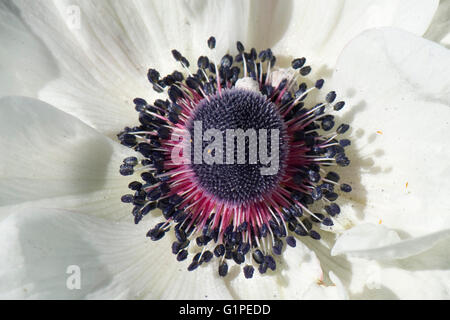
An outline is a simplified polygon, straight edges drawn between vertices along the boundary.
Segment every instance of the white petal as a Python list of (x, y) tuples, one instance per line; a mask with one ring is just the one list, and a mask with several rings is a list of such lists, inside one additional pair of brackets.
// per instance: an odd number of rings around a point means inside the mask
[(329, 275), (330, 280), (333, 284), (329, 286), (322, 285), (324, 284), (320, 285), (311, 286), (302, 298), (306, 300), (345, 300), (349, 299), (348, 291), (347, 290), (339, 278), (330, 270)]
[(252, 6), (256, 5), (259, 1), (243, 1), (237, 0), (215, 1), (202, 0), (196, 1), (180, 1), (176, 0), (162, 1), (141, 1), (139, 11), (150, 24), (148, 29), (150, 33), (156, 33), (152, 30), (156, 28), (166, 41), (160, 44), (165, 48), (160, 51), (161, 55), (160, 60), (167, 62), (167, 53), (173, 48), (179, 49), (181, 53), (192, 60), (191, 64), (196, 66), (196, 59), (200, 55), (211, 53), (206, 44), (207, 39), (211, 36), (216, 37), (217, 59), (227, 52), (236, 52), (236, 41), (240, 40), (245, 44), (248, 40), (248, 29), (254, 24), (259, 26), (266, 22), (252, 20), (253, 10)]
[(302, 0), (304, 1), (281, 2), (274, 8), (266, 19), (267, 26), (271, 29), (267, 32), (259, 32), (260, 38), (266, 40), (258, 43), (273, 47), (274, 52), (286, 56), (305, 56), (313, 66), (319, 74), (328, 76), (335, 63), (340, 52), (350, 40), (363, 31), (372, 28), (386, 26), (393, 26), (401, 28), (419, 35), (423, 34), (429, 26), (438, 5), (438, 1), (419, 0), (419, 1), (392, 0), (374, 1), (368, 0), (338, 1), (316, 0)]
[(435, 41), (448, 48), (450, 48), (450, 18), (449, 20), (450, 12), (450, 0), (440, 0), (439, 6), (433, 19), (430, 26), (424, 35), (425, 38), (430, 40)]
[(450, 95), (450, 52), (437, 44), (396, 29), (385, 28), (366, 32), (350, 43), (340, 57), (331, 86), (338, 91), (347, 102), (346, 111), (340, 115), (343, 122), (350, 123), (353, 128), (351, 133), (352, 145), (349, 150), (352, 165), (342, 170), (342, 174), (353, 186), (354, 191), (348, 195), (354, 202), (343, 206), (342, 212), (354, 212), (356, 219), (377, 224), (381, 223), (398, 232), (403, 239), (419, 236), (450, 228), (450, 200), (448, 196), (450, 188), (450, 151), (447, 146), (450, 138), (450, 126), (448, 120), (450, 116)]
[(123, 1), (64, 1), (39, 3), (24, 1), (16, 2), (24, 19), (41, 38), (57, 60), (60, 73), (59, 79), (46, 86), (39, 94), (39, 98), (77, 117), (100, 131), (112, 137), (126, 125), (132, 125), (138, 121), (131, 101), (136, 97), (141, 97), (151, 101), (158, 96), (152, 91), (146, 77), (148, 68), (157, 68), (162, 76), (182, 67), (172, 59), (170, 50), (176, 48), (191, 60), (191, 64), (196, 66), (196, 57), (209, 51), (205, 42), (211, 34), (222, 37), (218, 43), (222, 53), (225, 48), (235, 47), (235, 41), (246, 35), (246, 28), (241, 27), (247, 25), (248, 3), (239, 1), (225, 2), (195, 1), (137, 1), (124, 4)]
[(352, 273), (347, 277), (348, 281), (345, 284), (349, 291), (351, 299), (444, 299), (446, 300), (450, 298), (450, 277), (448, 247), (450, 244), (450, 237), (438, 243), (438, 244), (431, 249), (421, 254), (404, 259), (378, 262), (359, 258), (349, 257), (348, 259), (352, 266)]
[(0, 202), (2, 206), (41, 199), (50, 199), (46, 203), (46, 207), (61, 205), (51, 199), (71, 196), (70, 204), (67, 208), (73, 208), (89, 202), (103, 209), (103, 213), (108, 212), (108, 207), (113, 204), (119, 208), (124, 208), (120, 203), (120, 194), (126, 193), (128, 181), (119, 175), (118, 167), (127, 154), (122, 146), (106, 138), (79, 120), (43, 102), (29, 98), (15, 97), (9, 97), (0, 99), (0, 134), (3, 138), (0, 142), (0, 161), (2, 165), (0, 169)]
[(26, 95), (35, 97), (40, 89), (49, 81), (58, 75), (58, 69), (50, 53), (43, 44), (29, 29), (21, 20), (18, 16), (11, 11), (10, 4), (0, 2), (0, 37), (2, 45), (0, 48), (0, 68), (2, 71), (0, 74), (0, 96), (13, 95)]
[[(328, 256), (329, 249), (319, 241), (308, 241), (307, 245), (315, 252), (320, 259), (325, 274), (331, 271), (338, 277), (350, 299), (448, 299), (450, 295), (450, 277), (448, 247), (450, 243), (450, 237), (442, 238), (437, 237), (429, 242), (431, 236), (397, 242), (400, 246), (392, 245), (392, 249), (388, 246), (372, 249), (377, 237), (380, 242), (389, 243), (399, 237), (388, 230), (370, 230), (366, 227), (361, 228), (357, 227), (348, 231), (337, 242), (336, 248), (343, 247), (342, 242), (348, 248), (357, 247), (362, 249), (362, 245), (349, 244), (351, 240), (363, 243), (369, 250), (350, 251), (340, 255)], [(391, 238), (391, 241), (379, 239), (384, 235)], [(367, 233), (365, 238), (361, 234), (364, 229)], [(324, 233), (324, 240), (328, 238)], [(420, 254), (422, 248), (426, 250)], [(329, 278), (333, 279), (331, 273)]]
[[(131, 212), (132, 206), (121, 202), (120, 200), (123, 195), (129, 193), (126, 186), (121, 187), (119, 180), (118, 184), (109, 188), (93, 191), (86, 193), (74, 194), (27, 201), (16, 204), (0, 206), (0, 221), (19, 210), (31, 209), (37, 207), (52, 209), (59, 209), (63, 208), (68, 211), (73, 212), (79, 212), (85, 214), (103, 218), (108, 220), (119, 221), (132, 221), (133, 218)], [(160, 217), (161, 213), (154, 212), (150, 217)], [(128, 181), (122, 181), (122, 183), (128, 184)], [(25, 189), (26, 185), (21, 187)]]
[(277, 268), (276, 273), (269, 272), (266, 274), (262, 275), (256, 270), (252, 279), (245, 279), (242, 274), (238, 274), (238, 268), (234, 267), (230, 270), (231, 280), (229, 284), (230, 289), (234, 294), (236, 298), (243, 299), (347, 299), (346, 291), (338, 277), (332, 274), (330, 283), (322, 272), (321, 263), (315, 253), (304, 245), (301, 241), (297, 241), (297, 246), (294, 248), (287, 247), (283, 253), (282, 260), (277, 260)]
[(355, 227), (343, 233), (337, 240), (332, 250), (332, 255), (345, 254), (349, 256), (359, 257), (369, 259), (377, 259), (381, 260), (390, 259), (402, 259), (425, 252), (444, 240), (450, 237), (450, 229), (423, 236), (401, 241), (399, 235), (394, 231), (379, 225), (363, 224)]
[[(208, 267), (202, 267), (196, 272), (186, 272), (187, 263), (178, 263), (170, 249), (170, 239), (166, 238), (155, 243), (145, 238), (146, 230), (143, 226), (121, 223), (114, 223), (80, 214), (72, 213), (62, 210), (33, 208), (16, 212), (0, 224), (0, 297), (11, 299), (25, 298), (40, 299), (101, 299), (125, 298), (130, 299), (141, 298), (164, 299), (222, 299), (231, 298), (229, 291), (221, 279)], [(78, 266), (80, 271), (81, 288), (72, 290), (68, 289), (67, 282), (75, 284), (70, 277), (74, 272), (67, 274), (69, 266)]]
[[(198, 1), (136, 1), (125, 5), (121, 2), (49, 1), (41, 4), (27, 1), (16, 2), (24, 19), (41, 38), (56, 58), (61, 73), (58, 81), (48, 85), (40, 94), (40, 98), (78, 117), (102, 132), (112, 136), (124, 126), (132, 124), (136, 117), (130, 110), (131, 99), (138, 96), (151, 100), (155, 98), (145, 77), (146, 70), (150, 67), (157, 67), (164, 74), (171, 71), (177, 65), (170, 56), (169, 50), (177, 46), (189, 59), (208, 52), (204, 41), (211, 35), (217, 35), (219, 53), (229, 50), (235, 52), (235, 40), (243, 40), (247, 46), (253, 45), (259, 48), (276, 45), (277, 51), (285, 56), (303, 54), (314, 58), (313, 63), (318, 65), (324, 62), (332, 65), (339, 52), (348, 40), (363, 30), (374, 26), (395, 25), (420, 34), (427, 27), (437, 5), (437, 1), (403, 1), (366, 2), (337, 2), (330, 6), (330, 2), (305, 1), (283, 2), (263, 1), (228, 1), (224, 2)], [(319, 37), (316, 30), (321, 30)]]
[[(55, 58), (59, 69), (59, 77), (47, 85), (39, 93), (39, 98), (77, 117), (88, 124), (112, 136), (127, 124), (131, 125), (137, 120), (132, 106), (132, 100), (137, 96), (145, 96), (149, 90), (146, 79), (146, 70), (149, 66), (155, 50), (150, 50), (151, 44), (147, 37), (138, 42), (146, 49), (147, 55), (139, 56), (143, 48), (138, 49), (126, 34), (127, 30), (121, 29), (120, 21), (113, 19), (114, 13), (107, 2), (83, 2), (83, 6), (75, 1), (49, 1), (42, 3), (17, 0), (16, 4), (22, 17), (30, 27), (42, 40)], [(138, 60), (136, 56), (147, 58), (143, 61)], [(110, 29), (110, 33), (103, 33), (106, 29)]]
[(359, 251), (386, 246), (399, 242), (400, 238), (396, 232), (387, 228), (385, 226), (369, 224), (360, 224), (344, 232), (337, 240), (332, 250), (331, 254), (336, 255), (349, 252), (347, 251)]

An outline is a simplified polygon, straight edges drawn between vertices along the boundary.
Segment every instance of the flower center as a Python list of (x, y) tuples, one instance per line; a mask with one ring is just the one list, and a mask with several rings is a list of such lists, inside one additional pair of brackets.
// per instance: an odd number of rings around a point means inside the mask
[[(242, 89), (233, 88), (207, 99), (202, 100), (193, 115), (187, 127), (192, 137), (192, 149), (196, 149), (196, 139), (200, 140), (198, 151), (191, 153), (191, 166), (198, 180), (199, 185), (217, 199), (231, 203), (240, 204), (260, 200), (262, 196), (273, 190), (278, 184), (281, 177), (283, 160), (286, 158), (287, 144), (283, 122), (274, 104), (260, 93)], [(210, 164), (209, 161), (196, 161), (205, 151), (213, 157), (214, 163)], [(205, 140), (209, 132), (215, 133), (214, 139), (215, 147), (211, 149), (211, 143)], [(272, 149), (271, 140), (272, 135), (276, 141), (277, 147)], [(265, 173), (262, 168), (273, 168), (272, 172)], [(194, 123), (200, 128), (196, 135)], [(266, 154), (260, 154), (263, 148), (267, 150)], [(267, 154), (271, 151), (276, 154)]]
[[(122, 197), (122, 201), (133, 205), (132, 212), (136, 225), (151, 211), (159, 209), (162, 221), (148, 231), (147, 236), (154, 241), (161, 239), (169, 230), (173, 230), (176, 238), (171, 248), (178, 261), (185, 261), (189, 255), (194, 255), (187, 269), (192, 271), (216, 257), (218, 274), (223, 277), (227, 275), (229, 263), (241, 265), (245, 278), (252, 278), (256, 267), (261, 274), (275, 271), (286, 245), (295, 248), (297, 239), (308, 236), (318, 241), (320, 235), (316, 230), (332, 230), (341, 210), (336, 202), (341, 192), (351, 192), (351, 185), (339, 182), (340, 176), (330, 169), (337, 166), (346, 167), (351, 164), (344, 151), (351, 141), (338, 138), (349, 130), (349, 125), (343, 123), (334, 130), (336, 119), (330, 111), (340, 111), (345, 105), (344, 101), (335, 102), (337, 96), (334, 90), (326, 94), (325, 101), (311, 105), (305, 101), (312, 90), (321, 90), (325, 80), (316, 80), (310, 88), (302, 79), (310, 74), (311, 68), (305, 65), (306, 58), (293, 59), (290, 69), (274, 70), (276, 58), (269, 48), (258, 53), (253, 47), (248, 53), (238, 41), (236, 58), (227, 53), (219, 62), (203, 56), (198, 58), (196, 72), (192, 71), (189, 61), (176, 50), (172, 51), (173, 56), (185, 70), (185, 74), (175, 71), (161, 79), (158, 71), (150, 69), (147, 76), (155, 91), (167, 94), (168, 100), (157, 99), (151, 104), (139, 97), (134, 100), (136, 110), (139, 114), (139, 126), (126, 128), (117, 135), (122, 144), (141, 155), (127, 157), (120, 167), (120, 173), (125, 176), (141, 175), (139, 179), (130, 183), (129, 187), (133, 192)], [(215, 37), (208, 40), (208, 47), (215, 53)]]

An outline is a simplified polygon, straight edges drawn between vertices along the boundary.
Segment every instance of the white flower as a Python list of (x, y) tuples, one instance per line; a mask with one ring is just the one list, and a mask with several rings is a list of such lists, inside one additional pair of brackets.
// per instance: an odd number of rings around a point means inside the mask
[[(448, 248), (450, 231), (450, 180), (449, 121), (450, 53), (446, 48), (419, 37), (427, 30), (438, 5), (437, 1), (257, 1), (133, 1), (124, 6), (122, 1), (17, 1), (0, 3), (2, 52), (1, 96), (0, 105), (0, 271), (0, 298), (168, 298), (207, 299), (236, 298), (246, 299), (371, 298), (449, 298), (450, 278)], [(189, 58), (204, 54), (205, 40), (211, 35), (217, 36), (220, 53), (235, 49), (236, 39), (260, 49), (271, 47), (285, 65), (292, 57), (302, 55), (311, 60), (315, 75), (330, 78), (326, 85), (346, 99), (348, 107), (341, 118), (352, 125), (351, 167), (341, 171), (354, 188), (349, 198), (340, 200), (343, 216), (340, 223), (350, 229), (337, 236), (325, 232), (322, 241), (306, 241), (286, 251), (276, 274), (246, 280), (234, 268), (224, 280), (216, 274), (216, 265), (209, 264), (193, 272), (186, 272), (186, 263), (177, 263), (170, 251), (170, 240), (166, 237), (156, 244), (145, 238), (146, 230), (160, 220), (157, 215), (149, 216), (145, 223), (135, 226), (128, 214), (129, 208), (120, 202), (121, 195), (126, 193), (128, 181), (118, 175), (117, 167), (129, 152), (113, 139), (123, 127), (136, 122), (130, 101), (137, 96), (154, 99), (145, 77), (148, 67), (157, 67), (163, 75), (178, 67), (168, 54), (175, 47)], [(66, 269), (73, 264), (81, 268), (81, 286), (80, 290), (68, 290)], [(441, 27), (438, 38), (428, 37), (437, 41), (446, 37)]]

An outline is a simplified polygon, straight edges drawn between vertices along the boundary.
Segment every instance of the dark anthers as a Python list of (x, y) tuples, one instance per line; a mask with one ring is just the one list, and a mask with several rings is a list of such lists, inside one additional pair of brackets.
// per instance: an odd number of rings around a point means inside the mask
[[(132, 213), (136, 224), (152, 211), (159, 209), (164, 220), (148, 231), (147, 236), (156, 242), (172, 229), (176, 238), (171, 249), (179, 262), (193, 256), (186, 269), (192, 271), (216, 258), (218, 275), (226, 277), (231, 262), (241, 266), (245, 277), (252, 278), (256, 268), (261, 275), (275, 270), (286, 246), (295, 247), (298, 239), (305, 236), (320, 240), (318, 229), (331, 230), (342, 211), (336, 201), (342, 192), (351, 192), (351, 185), (340, 182), (340, 177), (332, 168), (338, 166), (345, 167), (351, 163), (344, 152), (351, 140), (339, 138), (349, 130), (349, 124), (340, 124), (336, 129), (335, 118), (329, 111), (339, 111), (346, 105), (343, 101), (335, 102), (337, 95), (333, 90), (326, 95), (324, 102), (311, 106), (305, 101), (310, 91), (322, 89), (325, 80), (319, 79), (310, 88), (303, 79), (312, 71), (303, 58), (294, 59), (290, 68), (283, 73), (275, 69), (276, 59), (270, 48), (258, 53), (254, 48), (246, 52), (242, 43), (238, 42), (236, 56), (227, 54), (217, 61), (204, 56), (198, 57), (196, 68), (178, 51), (173, 49), (172, 54), (185, 71), (176, 71), (162, 78), (156, 69), (150, 69), (147, 76), (155, 91), (167, 94), (168, 99), (157, 99), (151, 104), (141, 98), (136, 98), (134, 102), (140, 124), (134, 127), (126, 127), (118, 136), (121, 143), (138, 153), (123, 160), (119, 174), (126, 176), (140, 177), (129, 184), (131, 192), (122, 197), (122, 201), (133, 205)], [(237, 170), (236, 165), (224, 166), (220, 169), (209, 167), (205, 164), (173, 163), (173, 151), (181, 145), (183, 135), (191, 133), (193, 120), (202, 120), (208, 129), (219, 125), (221, 131), (242, 125), (242, 129), (281, 129), (280, 142), (280, 170), (274, 175), (258, 180), (251, 170), (259, 165), (244, 165)], [(228, 114), (221, 109), (230, 97), (247, 103), (227, 104)], [(206, 42), (215, 55), (216, 38), (212, 37)], [(242, 188), (240, 192), (231, 189), (236, 182)], [(310, 211), (313, 203), (316, 210)]]

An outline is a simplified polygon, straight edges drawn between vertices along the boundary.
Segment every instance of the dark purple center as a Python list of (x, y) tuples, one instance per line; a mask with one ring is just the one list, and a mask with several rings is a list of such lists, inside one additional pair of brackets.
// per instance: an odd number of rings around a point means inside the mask
[[(263, 195), (273, 190), (279, 183), (283, 170), (283, 163), (287, 154), (285, 127), (282, 119), (273, 103), (260, 93), (241, 89), (223, 90), (221, 95), (216, 95), (201, 101), (192, 117), (188, 126), (192, 140), (191, 166), (201, 187), (220, 200), (239, 204), (261, 199)], [(201, 122), (202, 141), (204, 139), (210, 129), (217, 129), (222, 137), (222, 154), (215, 148), (211, 148), (216, 140), (214, 135), (210, 139), (201, 143), (201, 149), (195, 147), (199, 129), (195, 135), (194, 124)], [(271, 142), (272, 134), (279, 145), (277, 154), (272, 154), (276, 149)], [(214, 159), (214, 163), (207, 162), (203, 156), (207, 151)], [(272, 168), (269, 174), (261, 172), (262, 168)], [(262, 143), (266, 144), (265, 152), (261, 152), (260, 148)], [(261, 133), (260, 129), (265, 129), (267, 139)], [(276, 140), (275, 131), (279, 132)], [(202, 159), (202, 163), (198, 163), (198, 159)], [(227, 147), (229, 151), (227, 159)]]

